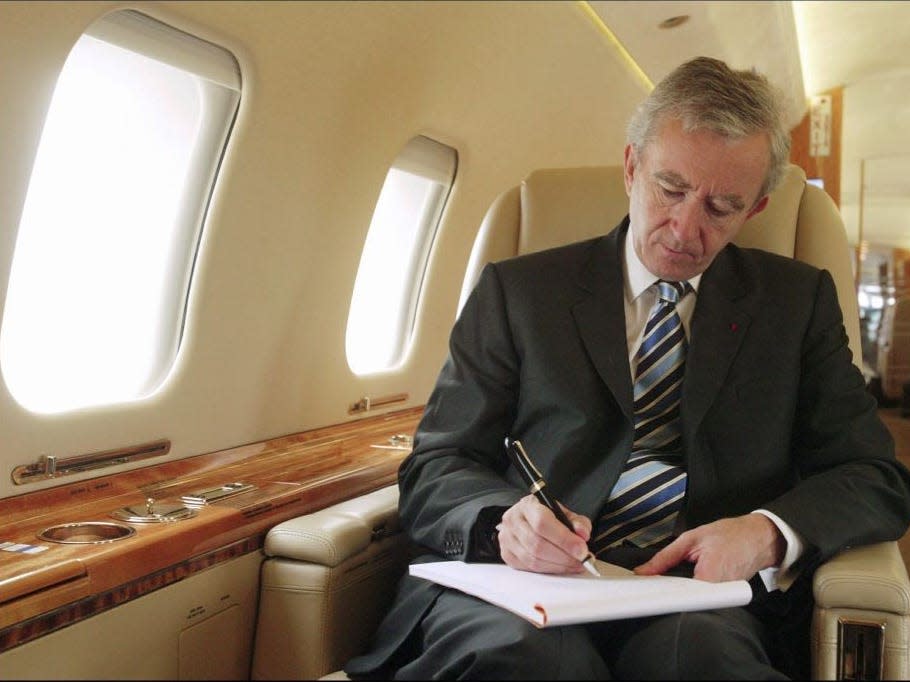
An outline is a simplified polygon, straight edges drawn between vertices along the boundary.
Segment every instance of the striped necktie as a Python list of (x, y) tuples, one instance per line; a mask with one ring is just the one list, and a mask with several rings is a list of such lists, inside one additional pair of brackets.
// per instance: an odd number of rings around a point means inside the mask
[(659, 281), (655, 284), (659, 290), (659, 299), (651, 310), (643, 335), (641, 344), (634, 358), (635, 378), (633, 387), (635, 434), (631, 453), (596, 526), (592, 543), (595, 553), (627, 540), (640, 547), (645, 547), (670, 537), (686, 490), (686, 473), (682, 465), (679, 407), (687, 341), (675, 304), (690, 290), (688, 283)]

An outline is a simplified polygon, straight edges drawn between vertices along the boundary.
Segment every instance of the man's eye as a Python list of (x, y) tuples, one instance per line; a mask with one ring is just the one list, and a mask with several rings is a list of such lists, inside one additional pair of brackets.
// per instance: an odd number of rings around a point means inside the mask
[(668, 198), (677, 199), (683, 197), (684, 193), (680, 191), (667, 187), (661, 186), (660, 189), (663, 195)]
[(709, 204), (708, 207), (708, 212), (713, 216), (719, 218), (724, 218), (730, 215), (731, 211)]

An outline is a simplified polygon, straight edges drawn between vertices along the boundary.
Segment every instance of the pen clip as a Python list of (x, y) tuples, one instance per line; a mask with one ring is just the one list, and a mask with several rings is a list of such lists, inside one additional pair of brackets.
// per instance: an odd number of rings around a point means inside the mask
[(536, 486), (538, 489), (544, 486), (542, 475), (533, 463), (519, 440), (514, 440), (506, 438), (506, 444), (508, 453), (514, 464), (528, 484), (532, 489)]

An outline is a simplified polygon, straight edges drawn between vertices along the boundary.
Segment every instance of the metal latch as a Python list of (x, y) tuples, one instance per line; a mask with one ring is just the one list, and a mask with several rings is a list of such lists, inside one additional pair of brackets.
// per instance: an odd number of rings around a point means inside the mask
[(12, 474), (14, 484), (19, 485), (83, 472), (110, 466), (128, 463), (143, 459), (165, 455), (170, 451), (170, 441), (166, 439), (159, 440), (134, 446), (64, 458), (51, 455), (42, 456), (36, 463), (14, 467)]
[(182, 496), (181, 501), (185, 504), (193, 506), (202, 506), (235, 495), (248, 491), (255, 487), (251, 484), (240, 482), (231, 482), (223, 485)]
[(148, 497), (145, 502), (120, 508), (111, 513), (114, 518), (131, 523), (156, 523), (171, 522), (195, 517), (198, 512), (180, 504), (160, 502)]
[(838, 663), (837, 680), (879, 680), (883, 679), (885, 623), (838, 618)]
[(354, 414), (371, 411), (373, 409), (405, 401), (409, 398), (409, 393), (399, 393), (376, 397), (364, 396), (356, 402), (350, 405), (348, 409), (348, 414)]

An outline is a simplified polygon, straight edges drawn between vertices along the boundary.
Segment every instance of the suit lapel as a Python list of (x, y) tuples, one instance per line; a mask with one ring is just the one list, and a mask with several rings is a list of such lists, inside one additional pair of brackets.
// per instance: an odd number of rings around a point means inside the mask
[(736, 268), (730, 247), (720, 253), (702, 278), (691, 326), (681, 409), (684, 431), (693, 434), (699, 426), (721, 387), (751, 323), (752, 317), (749, 311), (755, 300), (754, 286), (749, 286), (741, 268)]
[[(695, 433), (721, 387), (753, 319), (750, 311), (756, 300), (755, 288), (742, 267), (738, 267), (734, 247), (728, 247), (719, 254), (702, 278), (691, 326), (681, 409), (684, 431)], [(578, 284), (584, 295), (572, 308), (582, 341), (596, 370), (611, 392), (619, 407), (630, 422), (634, 422), (632, 383), (628, 360), (625, 323), (623, 296), (622, 238), (629, 227), (627, 218), (598, 244), (585, 268), (580, 272)]]
[(597, 244), (588, 263), (579, 276), (578, 284), (584, 295), (573, 307), (573, 312), (581, 339), (596, 370), (613, 395), (621, 410), (631, 422), (633, 398), (624, 320), (623, 287), (623, 270), (620, 259), (622, 239), (629, 223), (627, 219)]

